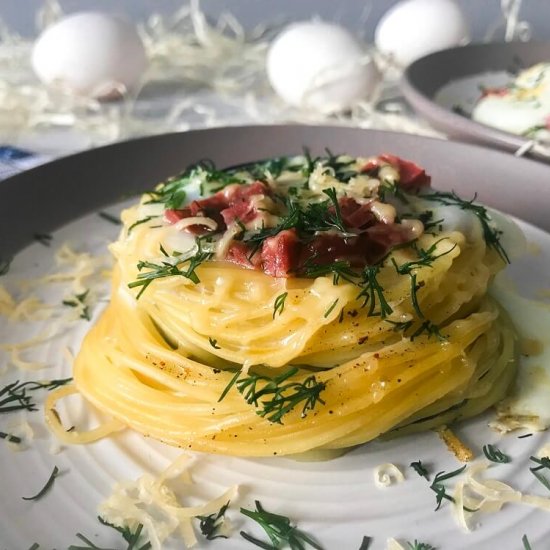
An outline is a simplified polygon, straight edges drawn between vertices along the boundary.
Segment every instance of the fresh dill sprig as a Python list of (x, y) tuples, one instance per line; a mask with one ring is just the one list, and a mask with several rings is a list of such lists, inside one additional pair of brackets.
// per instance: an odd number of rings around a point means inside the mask
[(381, 264), (377, 264), (372, 266), (366, 266), (361, 273), (361, 278), (357, 285), (362, 289), (356, 299), (364, 299), (363, 307), (369, 306), (367, 316), (379, 316), (383, 319), (392, 313), (393, 310), (387, 301), (384, 295), (384, 289), (377, 280), (377, 277), (381, 268)]
[(384, 320), (388, 323), (389, 323), (393, 325), (393, 329), (391, 329), (395, 332), (405, 332), (413, 325), (414, 321), (412, 320), (402, 321), (400, 322), (387, 319)]
[(19, 384), (19, 380), (7, 385), (0, 390), (0, 413), (6, 413), (21, 410), (34, 411), (38, 410), (35, 403), (32, 400), (31, 396), (27, 395), (24, 384)]
[[(303, 152), (304, 162), (301, 171), (303, 176), (308, 179), (314, 170), (316, 165), (320, 158), (315, 158), (311, 156), (311, 153), (308, 147), (303, 147)], [(307, 187), (308, 181), (306, 181), (306, 189)]]
[(199, 526), (201, 532), (207, 540), (213, 540), (219, 538), (228, 538), (227, 535), (221, 534), (219, 532), (220, 527), (223, 525), (225, 513), (230, 503), (230, 500), (224, 505), (222, 506), (218, 512), (207, 516), (195, 516), (200, 521)]
[(296, 195), (290, 194), (284, 197), (275, 195), (284, 205), (286, 214), (278, 216), (278, 223), (272, 227), (263, 227), (246, 235), (243, 240), (247, 243), (257, 247), (268, 238), (273, 237), (285, 230), (294, 229), (301, 238), (313, 237), (316, 233), (336, 230), (343, 233), (347, 232), (341, 213), (337, 195), (334, 188), (322, 190), (329, 200), (318, 202), (310, 202), (302, 203)]
[(142, 534), (143, 526), (140, 522), (134, 531), (127, 527), (119, 527), (109, 522), (98, 516), (99, 522), (104, 525), (112, 528), (117, 531), (121, 534), (123, 538), (128, 544), (127, 548), (124, 550), (149, 550), (152, 546), (150, 542), (145, 542), (139, 547), (136, 545), (141, 544), (140, 539), (143, 535)]
[(300, 271), (300, 275), (307, 278), (315, 278), (332, 274), (333, 278), (333, 284), (337, 285), (341, 279), (356, 284), (355, 280), (359, 277), (358, 273), (351, 268), (349, 262), (342, 260), (337, 260), (327, 264), (314, 264), (311, 258), (304, 265)]
[(300, 169), (300, 166), (292, 166), (290, 163), (290, 158), (285, 156), (277, 157), (266, 161), (244, 166), (243, 168), (247, 170), (255, 179), (263, 181), (267, 179), (268, 174), (274, 179), (278, 179), (285, 170), (295, 171)]
[(211, 337), (208, 338), (208, 339), (211, 346), (215, 349), (221, 349), (221, 347), (217, 345), (217, 339), (215, 339)]
[[(160, 248), (161, 254), (167, 259), (157, 263), (146, 261), (138, 261), (137, 268), (139, 272), (135, 281), (128, 283), (129, 288), (141, 287), (135, 299), (139, 299), (143, 293), (154, 280), (167, 277), (176, 276), (181, 276), (187, 278), (197, 285), (200, 281), (196, 271), (198, 266), (212, 258), (213, 253), (201, 250), (200, 243), (198, 249), (194, 254), (170, 256), (161, 244)], [(149, 271), (141, 271), (147, 269)]]
[(466, 469), (466, 464), (463, 467), (447, 473), (443, 471), (438, 473), (431, 484), (429, 488), (436, 493), (436, 501), (437, 505), (435, 509), (437, 512), (440, 508), (444, 499), (453, 502), (455, 502), (453, 497), (447, 493), (446, 487), (443, 484), (443, 482), (449, 479), (459, 475)]
[(419, 461), (414, 461), (410, 463), (410, 467), (412, 467), (418, 475), (424, 478), (429, 481), (429, 473), (427, 469), (423, 464), (421, 460), (417, 460)]
[(358, 550), (368, 550), (370, 546), (372, 541), (372, 537), (367, 536), (363, 536), (363, 538), (360, 546)]
[(322, 547), (308, 535), (293, 525), (288, 517), (266, 511), (262, 506), (260, 502), (256, 500), (255, 503), (256, 509), (251, 511), (241, 507), (240, 512), (258, 523), (264, 530), (271, 541), (271, 545), (243, 531), (239, 532), (243, 538), (261, 548), (269, 550), (278, 549), (283, 547), (283, 545), (288, 545), (291, 550), (304, 550), (308, 545), (317, 550), (322, 550)]
[(68, 377), (69, 378), (47, 380), (43, 381), (29, 381), (21, 384), (20, 387), (26, 387), (32, 391), (39, 389), (46, 389), (49, 391), (54, 390), (69, 383), (73, 381), (73, 377)]
[(334, 301), (329, 307), (324, 314), (324, 318), (327, 318), (334, 309), (336, 306), (339, 300), (338, 298), (334, 300)]
[(179, 174), (169, 178), (157, 186), (156, 189), (147, 192), (150, 198), (147, 202), (149, 204), (162, 203), (168, 209), (179, 209), (184, 203), (187, 195), (186, 188), (188, 185), (197, 181), (200, 182), (200, 190), (202, 196), (216, 192), (233, 183), (245, 183), (245, 181), (237, 176), (233, 170), (223, 170), (217, 169), (213, 161), (207, 159), (203, 159), (196, 163), (191, 165), (185, 170)]
[(521, 134), (522, 136), (533, 139), (537, 134), (539, 132), (542, 130), (547, 130), (547, 126), (545, 124), (541, 124), (539, 125), (535, 125), (530, 127)]
[(321, 162), (323, 166), (332, 169), (335, 178), (344, 183), (348, 183), (351, 178), (357, 176), (358, 172), (356, 169), (351, 169), (350, 166), (356, 162), (356, 159), (338, 154), (334, 154), (327, 148), (325, 149), (327, 156), (325, 157), (318, 157), (315, 162)]
[(444, 221), (444, 218), (436, 219), (434, 221), (434, 212), (431, 210), (427, 210), (419, 213), (406, 212), (399, 215), (400, 219), (415, 219), (420, 221), (423, 225), (425, 233), (430, 233), (432, 229), (437, 228), (441, 231), (441, 226)]
[(59, 470), (57, 466), (54, 466), (53, 470), (48, 479), (46, 483), (38, 493), (31, 497), (20, 497), (24, 500), (37, 500), (44, 496), (51, 488), (53, 485), (55, 480), (59, 473)]
[(105, 220), (115, 225), (121, 225), (122, 223), (119, 217), (113, 215), (109, 213), (104, 211), (100, 211), (99, 213), (98, 211), (98, 215)]
[(271, 422), (282, 424), (282, 417), (302, 403), (301, 417), (305, 417), (309, 411), (313, 410), (318, 402), (324, 404), (324, 400), (319, 396), (326, 386), (324, 382), (318, 382), (314, 375), (309, 376), (302, 382), (287, 381), (298, 372), (298, 368), (294, 367), (285, 373), (273, 378), (266, 377), (253, 373), (239, 379), (240, 372), (235, 373), (223, 392), (218, 401), (222, 400), (227, 394), (230, 388), (235, 385), (248, 404), (252, 404), (259, 409), (255, 412), (260, 416), (264, 417)]
[(6, 275), (9, 271), (10, 266), (11, 264), (11, 260), (7, 260), (0, 258), (0, 276)]
[(0, 439), (4, 439), (10, 442), (18, 444), (22, 442), (22, 439), (19, 437), (9, 433), (3, 432), (0, 431)]
[(423, 286), (417, 282), (417, 274), (413, 270), (424, 267), (433, 267), (433, 263), (438, 259), (452, 252), (456, 246), (456, 244), (451, 248), (440, 254), (435, 254), (438, 244), (444, 239), (440, 239), (434, 243), (427, 249), (420, 248), (413, 242), (410, 247), (417, 253), (418, 259), (398, 265), (394, 257), (390, 258), (396, 271), (400, 275), (407, 275), (410, 277), (411, 289), (411, 300), (414, 309), (419, 318), (424, 319), (425, 317), (419, 305), (417, 292)]
[(334, 225), (334, 229), (335, 228), (343, 233), (346, 233), (346, 228), (343, 221), (338, 200), (337, 194), (335, 188), (331, 188), (327, 189), (323, 189), (323, 193), (329, 197), (331, 203), (334, 210), (334, 215), (327, 216), (327, 223)]
[(447, 206), (456, 206), (463, 210), (471, 212), (477, 217), (481, 225), (484, 239), (488, 247), (494, 249), (505, 263), (510, 263), (510, 259), (502, 245), (500, 240), (501, 232), (495, 229), (491, 225), (491, 219), (486, 208), (482, 205), (476, 204), (477, 194), (470, 201), (462, 199), (454, 192), (435, 192), (421, 195), (423, 199), (434, 201)]
[(52, 235), (45, 233), (35, 233), (33, 236), (35, 240), (44, 246), (49, 247), (53, 238)]
[(285, 306), (285, 302), (288, 295), (288, 292), (284, 292), (276, 297), (273, 308), (273, 314), (272, 318), (275, 319), (276, 314), (282, 315)]
[(447, 337), (442, 334), (439, 326), (433, 323), (429, 320), (425, 320), (410, 337), (411, 341), (413, 341), (420, 336), (425, 333), (427, 334), (429, 338), (433, 336), (437, 337), (441, 341), (446, 341)]
[(409, 542), (407, 542), (407, 543), (409, 550), (436, 550), (436, 548), (430, 544), (428, 543), (420, 542), (415, 539), (413, 543)]
[(82, 293), (74, 295), (74, 299), (66, 299), (62, 301), (63, 305), (74, 308), (81, 307), (80, 318), (87, 320), (91, 320), (89, 305), (85, 303), (87, 296), (88, 298), (89, 290), (87, 290)]
[(495, 446), (491, 444), (488, 444), (483, 446), (482, 450), (487, 459), (493, 462), (498, 463), (507, 463), (511, 462), (511, 458)]
[(409, 200), (406, 193), (397, 181), (390, 181), (385, 179), (380, 182), (379, 191), (379, 197), (382, 202), (387, 202), (387, 194), (391, 195), (400, 200), (403, 204), (408, 204)]
[(146, 223), (156, 218), (157, 218), (161, 217), (157, 215), (149, 215), (136, 221), (128, 227), (127, 234), (129, 235), (134, 228), (141, 224)]
[(30, 412), (38, 410), (36, 405), (33, 401), (31, 396), (27, 394), (27, 390), (33, 391), (39, 389), (53, 390), (72, 381), (72, 378), (56, 379), (49, 381), (31, 381), (20, 383), (19, 380), (9, 384), (0, 390), (0, 413), (4, 413), (22, 410), (26, 410)]
[(542, 484), (550, 491), (550, 480), (542, 473), (539, 471), (545, 469), (550, 470), (550, 457), (546, 456), (539, 458), (531, 456), (530, 460), (538, 466), (530, 468), (531, 473), (536, 477), (538, 481)]
[[(142, 537), (143, 524), (139, 524), (134, 532), (133, 532), (126, 528), (122, 529), (102, 520), (99, 520), (105, 525), (113, 528), (120, 532), (127, 543), (125, 550), (149, 550), (153, 547), (150, 542), (146, 542), (140, 546), (141, 542), (139, 539)], [(78, 532), (75, 536), (86, 544), (86, 546), (78, 545), (70, 545), (67, 550), (123, 550), (122, 548), (100, 547), (95, 544), (91, 540)]]
[(150, 198), (145, 204), (150, 204), (163, 203), (166, 209), (175, 209), (180, 208), (185, 201), (187, 193), (186, 194), (185, 188), (191, 181), (190, 176), (191, 172), (189, 169), (181, 173), (168, 179), (162, 183), (154, 190), (147, 193)]

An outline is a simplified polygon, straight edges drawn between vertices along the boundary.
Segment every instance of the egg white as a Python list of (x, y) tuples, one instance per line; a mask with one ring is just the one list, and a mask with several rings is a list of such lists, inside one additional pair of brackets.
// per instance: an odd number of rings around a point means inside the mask
[(479, 100), (472, 113), (473, 120), (511, 133), (523, 135), (528, 134), (533, 128), (547, 124), (550, 116), (550, 63), (540, 63), (522, 72), (511, 84), (505, 95), (489, 94)]

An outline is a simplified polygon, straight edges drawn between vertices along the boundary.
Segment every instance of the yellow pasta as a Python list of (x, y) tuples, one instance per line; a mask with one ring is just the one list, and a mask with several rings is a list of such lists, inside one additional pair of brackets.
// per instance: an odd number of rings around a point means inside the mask
[[(507, 258), (485, 209), (450, 194), (434, 192), (423, 169), (388, 154), (368, 159), (331, 156), (314, 160), (302, 155), (220, 173), (208, 165), (196, 166), (144, 196), (139, 204), (123, 213), (124, 228), (112, 249), (116, 262), (110, 303), (84, 341), (74, 364), (74, 386), (87, 400), (114, 418), (106, 432), (125, 426), (169, 444), (198, 451), (245, 456), (292, 455), (306, 452), (349, 448), (379, 437), (432, 428), (483, 412), (503, 397), (515, 376), (515, 330), (486, 289)], [(200, 188), (215, 199), (183, 199), (182, 189), (192, 196)], [(55, 425), (54, 396), (49, 400), (50, 424)], [(451, 210), (460, 216), (461, 223), (444, 221)]]

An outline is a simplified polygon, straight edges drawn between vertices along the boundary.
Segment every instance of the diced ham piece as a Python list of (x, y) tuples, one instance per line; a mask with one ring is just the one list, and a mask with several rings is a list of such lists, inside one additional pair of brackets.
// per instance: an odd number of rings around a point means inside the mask
[(380, 164), (380, 163), (378, 159), (371, 159), (361, 168), (360, 172), (363, 173), (371, 173), (375, 171), (379, 168)]
[(345, 238), (340, 235), (327, 233), (325, 234), (320, 234), (303, 246), (300, 262), (301, 267), (309, 264), (318, 265), (324, 265), (329, 264), (335, 261), (344, 261), (348, 263), (353, 267), (361, 267), (365, 265), (368, 256), (377, 257), (381, 254), (381, 248), (377, 245), (375, 250), (371, 250), (369, 246), (369, 241), (365, 234), (352, 237)]
[[(413, 240), (416, 236), (409, 225), (391, 223), (393, 219), (384, 220), (375, 212), (377, 201), (359, 202), (351, 197), (344, 196), (337, 201), (346, 234), (333, 230), (299, 234), (296, 228), (286, 229), (262, 241), (261, 249), (255, 250), (252, 244), (233, 240), (228, 245), (225, 260), (250, 269), (262, 270), (267, 274), (274, 277), (300, 276), (308, 264), (325, 265), (338, 261), (344, 261), (357, 268), (372, 265), (381, 260), (393, 247)], [(174, 224), (186, 218), (205, 217), (215, 220), (217, 224), (216, 232), (222, 232), (236, 220), (245, 223), (253, 220), (262, 213), (258, 211), (256, 197), (267, 196), (273, 198), (273, 192), (267, 184), (259, 182), (246, 185), (230, 185), (212, 196), (198, 201), (193, 201), (183, 209), (167, 209), (164, 214), (167, 221)], [(430, 179), (422, 168), (413, 163), (392, 155), (382, 155), (367, 165), (363, 171), (375, 170), (381, 162), (388, 163), (398, 169), (400, 176), (399, 184), (407, 190), (416, 190), (430, 183)], [(202, 234), (213, 230), (199, 223), (184, 228), (195, 234)], [(333, 206), (328, 209), (334, 216), (335, 210)]]
[(345, 226), (348, 229), (364, 229), (374, 224), (377, 220), (371, 209), (370, 203), (360, 204), (355, 199), (348, 197), (342, 197), (339, 201), (340, 213)]
[[(193, 202), (190, 206), (183, 209), (169, 209), (165, 210), (164, 215), (165, 220), (169, 223), (174, 224), (186, 218), (193, 217), (208, 217), (215, 220), (219, 229), (220, 227), (226, 228), (222, 217), (217, 212), (210, 212), (209, 216), (202, 210), (196, 208), (192, 208)], [(188, 226), (184, 229), (195, 235), (201, 235), (213, 231), (209, 226), (198, 224)]]
[(311, 264), (316, 265), (324, 265), (329, 264), (335, 261), (347, 261), (351, 266), (358, 267), (365, 265), (365, 253), (367, 250), (367, 245), (361, 235), (345, 238), (340, 234), (328, 233), (320, 233), (304, 245), (301, 253), (300, 262), (301, 267)]
[(384, 154), (379, 156), (380, 159), (390, 164), (396, 168), (400, 175), (399, 185), (404, 188), (405, 191), (417, 191), (421, 188), (430, 185), (431, 180), (430, 176), (426, 174), (425, 170), (413, 162), (402, 159), (394, 155), (388, 154)]
[[(184, 218), (200, 216), (208, 217), (216, 221), (217, 225), (216, 233), (225, 231), (228, 225), (237, 219), (244, 223), (251, 221), (259, 214), (253, 204), (251, 197), (259, 195), (272, 195), (271, 189), (264, 182), (254, 182), (247, 185), (234, 184), (229, 186), (209, 197), (191, 203), (183, 209), (166, 209), (164, 218), (170, 223), (175, 223)], [(194, 234), (201, 234), (212, 230), (198, 224), (184, 228)]]
[(252, 201), (246, 200), (242, 200), (221, 211), (221, 214), (226, 225), (227, 226), (236, 220), (246, 223), (255, 219), (258, 213)]
[(295, 229), (290, 229), (281, 231), (277, 235), (268, 238), (263, 242), (261, 255), (263, 271), (267, 274), (276, 277), (287, 277), (297, 266), (300, 252), (301, 244)]
[(500, 96), (500, 97), (508, 95), (511, 91), (506, 87), (484, 87), (481, 91), (481, 97), (483, 98), (489, 96)]
[[(186, 217), (190, 217), (189, 209), (166, 209), (164, 212), (164, 217), (167, 222), (171, 224), (174, 224)], [(187, 210), (189, 212), (184, 212)]]
[(226, 260), (250, 269), (256, 269), (260, 267), (261, 259), (259, 252), (252, 255), (253, 249), (245, 243), (238, 241), (232, 241), (227, 251)]
[(226, 208), (220, 212), (227, 226), (236, 220), (243, 223), (247, 223), (255, 219), (258, 215), (258, 211), (252, 198), (256, 196), (271, 196), (272, 192), (270, 188), (262, 182), (255, 182), (248, 185), (241, 185), (237, 184), (230, 186), (221, 191), (229, 203)]
[(271, 188), (263, 182), (257, 181), (247, 185), (235, 184), (228, 186), (215, 195), (221, 194), (225, 197), (228, 205), (232, 205), (239, 201), (247, 199), (254, 195), (266, 195), (271, 196), (272, 194)]
[(384, 256), (392, 247), (409, 242), (415, 239), (416, 235), (412, 228), (408, 226), (393, 223), (387, 224), (380, 223), (371, 227), (366, 230), (369, 239), (372, 244), (376, 243), (385, 249)]

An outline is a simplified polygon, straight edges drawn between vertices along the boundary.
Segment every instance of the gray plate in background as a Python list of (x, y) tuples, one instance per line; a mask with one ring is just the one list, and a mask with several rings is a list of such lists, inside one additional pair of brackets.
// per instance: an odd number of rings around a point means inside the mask
[(550, 230), (548, 207), (550, 203), (550, 168), (546, 165), (493, 150), (470, 145), (398, 133), (336, 127), (288, 125), (220, 128), (154, 136), (107, 146), (57, 160), (0, 182), (0, 258), (7, 259), (33, 240), (35, 233), (47, 233), (89, 212), (100, 209), (130, 194), (149, 189), (164, 178), (180, 171), (189, 164), (205, 158), (213, 159), (219, 167), (224, 167), (274, 156), (300, 153), (305, 145), (314, 154), (321, 154), (327, 146), (332, 151), (364, 156), (390, 152), (419, 163), (431, 174), (434, 187), (443, 190), (455, 190), (465, 197), (472, 197), (477, 192), (480, 201)]
[(408, 67), (404, 74), (401, 85), (402, 91), (406, 98), (419, 114), (428, 120), (433, 127), (444, 132), (450, 136), (464, 140), (496, 146), (511, 151), (515, 151), (527, 142), (526, 138), (473, 121), (468, 117), (453, 111), (453, 105), (457, 105), (468, 112), (479, 95), (479, 85), (492, 86), (505, 84), (505, 73), (513, 74), (522, 69), (543, 61), (550, 62), (550, 42), (529, 42), (527, 43), (508, 43), (476, 44), (440, 51), (417, 60)]

